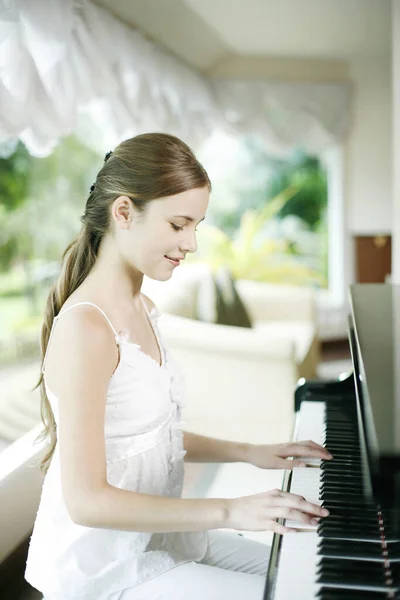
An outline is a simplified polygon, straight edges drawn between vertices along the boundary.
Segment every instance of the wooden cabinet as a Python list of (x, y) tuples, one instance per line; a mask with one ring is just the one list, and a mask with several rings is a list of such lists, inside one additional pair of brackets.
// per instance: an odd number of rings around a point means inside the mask
[(355, 251), (356, 281), (359, 283), (384, 283), (386, 275), (391, 274), (391, 235), (379, 235), (372, 236), (354, 236)]

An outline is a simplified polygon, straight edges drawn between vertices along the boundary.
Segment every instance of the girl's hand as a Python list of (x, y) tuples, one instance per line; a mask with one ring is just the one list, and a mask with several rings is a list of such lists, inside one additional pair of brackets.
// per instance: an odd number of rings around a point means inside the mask
[(261, 468), (268, 469), (293, 469), (293, 467), (299, 467), (306, 466), (306, 462), (297, 459), (289, 460), (288, 457), (300, 457), (319, 458), (325, 460), (330, 460), (334, 457), (325, 448), (310, 440), (297, 442), (268, 445), (249, 444), (247, 455), (247, 462)]
[(277, 523), (276, 519), (281, 518), (294, 520), (316, 526), (320, 517), (328, 516), (329, 511), (315, 504), (308, 502), (304, 497), (275, 489), (270, 491), (248, 496), (226, 500), (228, 508), (228, 514), (226, 527), (239, 530), (256, 531), (272, 531), (281, 534), (297, 530)]

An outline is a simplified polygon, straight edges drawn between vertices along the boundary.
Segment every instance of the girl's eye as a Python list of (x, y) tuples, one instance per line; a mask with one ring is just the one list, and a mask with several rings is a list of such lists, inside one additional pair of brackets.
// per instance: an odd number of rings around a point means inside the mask
[[(181, 231), (185, 228), (183, 227), (181, 227), (176, 225), (172, 223), (171, 224), (172, 228), (176, 231)], [(199, 229), (195, 229), (196, 233), (198, 230)]]

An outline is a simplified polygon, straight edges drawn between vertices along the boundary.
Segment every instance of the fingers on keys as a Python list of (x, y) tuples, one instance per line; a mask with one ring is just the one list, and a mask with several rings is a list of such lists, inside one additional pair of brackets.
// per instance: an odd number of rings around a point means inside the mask
[(315, 458), (321, 458), (327, 460), (331, 460), (333, 457), (331, 453), (327, 449), (311, 440), (307, 440), (309, 441), (304, 441), (293, 443), (291, 447), (291, 451), (293, 452), (293, 456), (307, 456)]
[(274, 504), (275, 502), (276, 506), (288, 508), (298, 510), (309, 515), (316, 517), (324, 517), (329, 515), (329, 511), (326, 509), (316, 504), (307, 501), (304, 497), (299, 495), (281, 491), (279, 496), (275, 497)]

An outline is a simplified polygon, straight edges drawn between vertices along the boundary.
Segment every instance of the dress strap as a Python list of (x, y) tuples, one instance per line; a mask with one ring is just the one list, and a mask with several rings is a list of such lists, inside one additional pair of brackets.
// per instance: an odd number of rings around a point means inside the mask
[(165, 365), (165, 360), (166, 362), (164, 348), (159, 335), (158, 330), (156, 326), (153, 321), (151, 312), (148, 308), (146, 303), (143, 298), (142, 294), (140, 292), (140, 297), (146, 313), (148, 320), (157, 342), (159, 348), (161, 359), (161, 366)]
[(150, 313), (146, 303), (143, 298), (143, 295), (140, 293), (139, 293), (141, 301), (144, 307), (146, 313), (148, 317), (150, 317)]
[(94, 307), (100, 311), (103, 315), (107, 321), (111, 328), (114, 334), (115, 339), (118, 344), (119, 340), (119, 336), (116, 330), (112, 324), (110, 320), (102, 309), (95, 304), (91, 302), (87, 301), (82, 301), (84, 302), (79, 302), (69, 307), (62, 311), (56, 316), (54, 317), (50, 334), (42, 367), (42, 374), (44, 374), (45, 366), (47, 355), (54, 329), (55, 324), (62, 315), (77, 306), (84, 305), (89, 305)]

